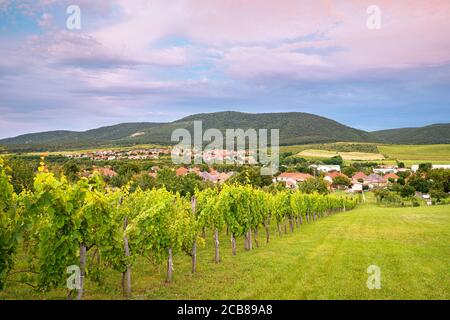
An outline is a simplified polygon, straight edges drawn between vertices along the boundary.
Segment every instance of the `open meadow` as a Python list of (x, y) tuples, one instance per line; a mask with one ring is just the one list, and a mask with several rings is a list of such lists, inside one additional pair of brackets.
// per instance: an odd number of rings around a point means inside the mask
[(356, 161), (364, 161), (377, 162), (387, 164), (394, 164), (398, 161), (403, 162), (408, 166), (421, 163), (446, 164), (450, 164), (450, 144), (420, 145), (383, 144), (339, 142), (335, 143), (304, 145), (283, 146), (279, 148), (281, 152), (294, 152), (297, 156), (309, 159), (317, 159), (317, 160), (330, 158), (339, 155), (347, 162)]

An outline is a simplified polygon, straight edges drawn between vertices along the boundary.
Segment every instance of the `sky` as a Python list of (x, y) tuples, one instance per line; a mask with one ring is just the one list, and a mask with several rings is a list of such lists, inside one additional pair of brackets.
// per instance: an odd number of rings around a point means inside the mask
[[(173, 0), (21, 0), (0, 0), (0, 139), (25, 133), (55, 130), (83, 130), (125, 122), (161, 122), (172, 121), (190, 114), (230, 110), (254, 113), (267, 112), (306, 112), (325, 116), (350, 126), (369, 131), (390, 128), (419, 126), (450, 121), (450, 1), (444, 0)], [(69, 28), (67, 22), (74, 17), (67, 9), (71, 4), (80, 7), (80, 29)]]

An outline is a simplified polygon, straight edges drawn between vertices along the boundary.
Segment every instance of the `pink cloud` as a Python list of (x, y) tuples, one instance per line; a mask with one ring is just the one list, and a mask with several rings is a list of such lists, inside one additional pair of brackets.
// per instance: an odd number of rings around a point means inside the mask
[[(322, 0), (318, 1), (274, 0), (247, 1), (243, 0), (215, 1), (133, 1), (117, 0), (117, 5), (122, 8), (124, 19), (95, 32), (95, 37), (108, 47), (123, 50), (130, 54), (142, 54), (158, 41), (170, 35), (185, 37), (193, 42), (224, 53), (222, 64), (226, 64), (230, 74), (249, 77), (267, 74), (297, 74), (319, 75), (340, 76), (369, 71), (373, 69), (401, 69), (440, 65), (450, 62), (450, 38), (447, 33), (450, 29), (450, 2), (437, 0), (380, 0), (376, 1), (382, 12), (381, 30), (369, 30), (366, 26), (368, 15), (365, 9), (374, 2), (369, 0), (337, 1)], [(324, 54), (304, 54), (301, 49), (325, 49), (338, 48), (335, 52)]]

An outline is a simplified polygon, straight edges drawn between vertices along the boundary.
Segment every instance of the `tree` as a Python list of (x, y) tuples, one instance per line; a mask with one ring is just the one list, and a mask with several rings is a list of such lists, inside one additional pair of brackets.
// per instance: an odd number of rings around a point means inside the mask
[(414, 195), (415, 194), (415, 190), (413, 186), (407, 185), (408, 186), (403, 186), (400, 190), (400, 195), (403, 197), (409, 197)]
[(408, 185), (412, 186), (416, 191), (423, 193), (428, 193), (430, 188), (430, 182), (424, 178), (423, 179), (420, 175), (416, 174), (416, 175), (410, 177), (409, 182), (408, 180)]
[(426, 172), (431, 170), (432, 168), (432, 163), (423, 163), (419, 164), (418, 172), (419, 171), (420, 172)]
[(334, 178), (333, 179), (333, 185), (338, 186), (344, 186), (349, 187), (351, 184), (351, 180), (349, 178), (340, 175)]
[(163, 168), (158, 171), (156, 180), (158, 189), (159, 188), (164, 187), (169, 190), (170, 190), (173, 184), (177, 177), (175, 171), (169, 168)]
[(323, 163), (327, 165), (343, 165), (343, 158), (339, 155), (335, 156), (331, 157), (333, 158), (323, 160)]
[(195, 189), (200, 189), (198, 190), (204, 189), (203, 182), (202, 178), (198, 175), (195, 173), (190, 173), (186, 175), (178, 177), (175, 181), (176, 182), (174, 186), (170, 188), (171, 190), (175, 192), (179, 192), (182, 196), (194, 195), (195, 191)]
[(349, 167), (345, 167), (342, 169), (342, 173), (349, 177), (353, 176), (358, 170), (358, 169), (352, 166), (347, 166)]
[(434, 200), (435, 198), (437, 202), (441, 202), (442, 199), (445, 199), (449, 197), (449, 194), (441, 190), (438, 190), (434, 189), (430, 191), (430, 195)]
[(63, 164), (63, 171), (64, 175), (68, 178), (69, 181), (73, 182), (78, 180), (78, 175), (80, 171), (80, 169), (77, 163), (73, 160), (70, 160)]
[(148, 174), (149, 173), (144, 172), (134, 177), (133, 180), (131, 187), (131, 192), (135, 191), (138, 187), (143, 190), (148, 190), (156, 187), (157, 186), (156, 179)]
[(230, 183), (236, 183), (244, 185), (251, 185), (257, 187), (261, 187), (268, 186), (272, 184), (272, 177), (267, 175), (261, 175), (260, 168), (258, 167), (245, 167), (242, 171), (236, 174), (230, 179)]
[(316, 178), (307, 179), (306, 181), (299, 183), (299, 190), (305, 193), (310, 193), (317, 192), (321, 194), (326, 194), (330, 191), (328, 191), (328, 186), (324, 179), (320, 177), (316, 177)]

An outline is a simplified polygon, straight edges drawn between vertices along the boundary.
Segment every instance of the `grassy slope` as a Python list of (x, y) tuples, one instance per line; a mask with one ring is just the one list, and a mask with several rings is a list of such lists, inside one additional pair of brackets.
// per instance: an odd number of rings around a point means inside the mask
[[(164, 284), (165, 265), (153, 266), (143, 260), (132, 269), (134, 299), (351, 299), (450, 299), (450, 276), (448, 271), (450, 267), (450, 206), (407, 208), (379, 208), (372, 204), (366, 204), (353, 211), (335, 215), (305, 226), (280, 238), (273, 236), (271, 243), (249, 252), (243, 252), (242, 238), (238, 243), (238, 256), (231, 256), (229, 239), (222, 234), (221, 245), (223, 262), (217, 265), (212, 261), (214, 252), (212, 241), (208, 238), (205, 247), (199, 250), (198, 274), (190, 275), (190, 258), (182, 255), (176, 256), (174, 282), (169, 285)], [(111, 271), (102, 287), (88, 283), (86, 299), (121, 299), (120, 274)], [(36, 295), (23, 285), (15, 285), (0, 294), (0, 298), (64, 298), (64, 290), (54, 291), (46, 295)], [(379, 265), (382, 275), (381, 290), (368, 290), (366, 286), (367, 277), (366, 268), (372, 264)]]
[(383, 155), (374, 153), (356, 152), (337, 152), (333, 151), (321, 150), (308, 149), (296, 154), (299, 156), (305, 158), (330, 158), (334, 156), (340, 155), (344, 160), (350, 160), (371, 161), (384, 160)]
[[(436, 164), (450, 164), (450, 144), (439, 144), (437, 145), (376, 145), (381, 153), (389, 158), (382, 160), (369, 160), (374, 162), (378, 162), (386, 164), (395, 164), (397, 160), (404, 162), (408, 166), (415, 164), (426, 162), (430, 162)], [(291, 152), (298, 153), (310, 149), (315, 149), (315, 145), (294, 145), (292, 146), (284, 146), (280, 147), (280, 152)], [(321, 159), (325, 159), (336, 153), (331, 146), (329, 151), (323, 150), (319, 150), (316, 154), (320, 157), (307, 157), (305, 158)], [(323, 144), (324, 148), (328, 144)], [(341, 143), (344, 145), (350, 143)], [(369, 156), (372, 154), (368, 153), (366, 154)], [(365, 154), (362, 152), (361, 156)]]
[(394, 158), (400, 160), (426, 160), (438, 162), (446, 162), (450, 163), (450, 144), (445, 144), (443, 145), (382, 145), (378, 146), (380, 152), (387, 155), (391, 158)]

